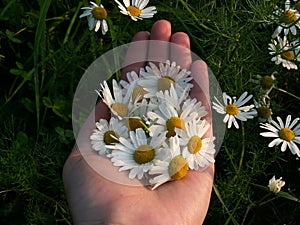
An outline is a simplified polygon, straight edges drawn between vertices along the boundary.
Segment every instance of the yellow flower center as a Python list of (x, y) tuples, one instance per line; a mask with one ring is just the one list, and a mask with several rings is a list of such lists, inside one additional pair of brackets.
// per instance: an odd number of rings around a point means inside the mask
[(287, 52), (283, 52), (281, 55), (282, 58), (287, 60), (290, 61), (294, 59), (294, 55), (292, 51), (285, 51)]
[(141, 12), (142, 11), (138, 8), (134, 6), (131, 6), (127, 7), (127, 10), (131, 16), (136, 17), (140, 16)]
[(138, 128), (146, 129), (144, 128), (146, 128), (145, 121), (139, 118), (129, 118), (127, 121), (127, 125), (130, 131), (134, 131)]
[(296, 5), (294, 6), (297, 11), (300, 12), (300, 1), (298, 1), (294, 4)]
[(280, 16), (279, 21), (284, 23), (287, 24), (291, 24), (297, 20), (296, 14), (291, 10), (289, 9), (287, 10), (285, 10)]
[(102, 20), (106, 19), (107, 15), (107, 11), (102, 7), (96, 7), (92, 9), (92, 14), (94, 18), (98, 20)]
[(282, 128), (279, 132), (279, 137), (284, 140), (286, 141), (290, 141), (294, 139), (295, 138), (295, 134), (291, 129), (287, 128)]
[(228, 104), (225, 106), (225, 110), (227, 114), (232, 115), (237, 115), (239, 111), (238, 107), (234, 104)]
[(170, 88), (173, 83), (174, 86), (175, 82), (171, 77), (167, 76), (164, 76), (160, 78), (157, 83), (157, 90), (160, 91), (170, 90)]
[(263, 77), (260, 79), (260, 84), (262, 88), (266, 90), (271, 88), (274, 83), (274, 79), (270, 76), (267, 75)]
[(258, 115), (260, 118), (267, 119), (271, 116), (271, 110), (266, 106), (262, 106), (257, 109), (258, 113)]
[(137, 102), (141, 102), (144, 97), (144, 95), (148, 93), (143, 87), (140, 86), (136, 87), (133, 91), (132, 96), (132, 100), (135, 102), (137, 99)]
[(135, 151), (133, 156), (135, 161), (140, 164), (144, 164), (149, 162), (153, 160), (155, 156), (155, 151), (151, 146), (147, 145), (140, 145)]
[(126, 116), (128, 112), (128, 108), (125, 104), (116, 102), (117, 103), (113, 103), (111, 106), (111, 107), (120, 117), (124, 117)]
[(185, 158), (184, 158), (180, 155), (176, 155), (171, 161), (169, 165), (168, 170), (169, 176), (170, 176), (172, 180), (179, 180), (186, 176), (186, 175), (188, 171), (188, 163)]
[(199, 136), (195, 135), (191, 137), (187, 145), (188, 149), (191, 154), (195, 154), (201, 150), (202, 146), (202, 140)]
[(175, 128), (179, 128), (180, 129), (185, 130), (185, 125), (184, 120), (183, 120), (179, 117), (172, 117), (166, 121), (166, 126), (168, 133), (166, 135), (168, 138), (176, 135)]
[(113, 130), (109, 130), (107, 131), (106, 131), (104, 135), (103, 140), (105, 144), (109, 144), (118, 143), (118, 140), (117, 140), (111, 136), (118, 137), (117, 132), (116, 134)]

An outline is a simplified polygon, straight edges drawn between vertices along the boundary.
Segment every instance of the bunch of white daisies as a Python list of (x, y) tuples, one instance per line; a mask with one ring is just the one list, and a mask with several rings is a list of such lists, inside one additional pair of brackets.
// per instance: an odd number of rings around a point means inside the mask
[[(140, 20), (144, 18), (152, 18), (157, 12), (156, 8), (157, 7), (153, 6), (146, 7), (149, 2), (149, 0), (123, 0), (123, 4), (121, 3), (117, 0), (114, 1), (117, 3), (119, 9), (122, 14), (130, 16), (131, 19), (135, 21)], [(104, 6), (91, 1), (90, 6), (80, 8), (84, 10), (83, 14), (80, 15), (80, 18), (84, 17), (88, 17), (88, 22), (89, 28), (90, 30), (94, 30), (96, 32), (101, 28), (102, 34), (105, 35), (108, 30), (108, 25), (106, 20), (108, 15), (108, 14)]]
[(273, 33), (271, 40), (271, 43), (269, 43), (269, 52), (272, 56), (271, 61), (274, 61), (276, 65), (282, 64), (282, 66), (288, 69), (298, 69), (297, 65), (300, 61), (300, 57), (299, 53), (300, 49), (299, 35), (300, 23), (300, 0), (294, 0), (292, 4), (290, 0), (285, 0), (284, 8), (277, 7), (273, 13), (272, 18), (272, 22), (278, 26)]
[(114, 166), (120, 167), (120, 171), (129, 171), (129, 179), (145, 179), (155, 188), (168, 181), (181, 179), (187, 174), (188, 170), (199, 170), (214, 162), (215, 147), (213, 142), (215, 138), (208, 135), (211, 125), (203, 118), (208, 114), (205, 108), (198, 99), (188, 97), (193, 85), (189, 82), (193, 79), (189, 71), (182, 69), (174, 62), (159, 63), (158, 67), (153, 63), (139, 70), (139, 76), (135, 71), (127, 73), (127, 81), (123, 80), (119, 82), (112, 80), (112, 92), (106, 80), (101, 85), (101, 89), (97, 92), (111, 112), (111, 120), (100, 119), (90, 137), (92, 148), (100, 154), (109, 158)]

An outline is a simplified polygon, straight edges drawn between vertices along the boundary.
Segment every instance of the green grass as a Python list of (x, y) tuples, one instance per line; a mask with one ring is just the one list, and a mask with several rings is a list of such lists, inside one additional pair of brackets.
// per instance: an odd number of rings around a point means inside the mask
[[(159, 19), (166, 19), (172, 22), (174, 32), (183, 31), (190, 35), (192, 50), (207, 62), (217, 78), (223, 90), (231, 95), (238, 96), (246, 90), (257, 98), (256, 86), (249, 81), (254, 75), (269, 75), (277, 71), (277, 89), (273, 90), (270, 95), (274, 115), (299, 117), (300, 76), (298, 71), (290, 71), (271, 62), (267, 49), (274, 27), (265, 23), (269, 20), (274, 7), (282, 1), (248, 0), (231, 0), (225, 1), (207, 0), (151, 1), (151, 5), (157, 6), (158, 12), (153, 18), (135, 22), (120, 14), (114, 1), (102, 1), (109, 13), (109, 31), (105, 36), (88, 30), (86, 18), (78, 19), (81, 12), (80, 7), (88, 4), (88, 1), (77, 2), (69, 0), (61, 1), (33, 1), (5, 0), (0, 3), (0, 119), (0, 218), (1, 224), (72, 224), (63, 186), (61, 174), (63, 165), (74, 144), (71, 109), (74, 94), (78, 83), (85, 70), (96, 58), (114, 47), (127, 43), (136, 32), (143, 30), (150, 30), (153, 23)], [(216, 158), (216, 171), (211, 204), (204, 224), (284, 224), (295, 225), (300, 219), (300, 203), (296, 201), (300, 196), (300, 188), (299, 175), (300, 161), (288, 151), (282, 153), (279, 148), (267, 148), (268, 140), (259, 136), (260, 129), (257, 118), (244, 123), (240, 129), (230, 128), (226, 132), (223, 144)], [(282, 176), (286, 183), (280, 196), (270, 193), (266, 188), (269, 180), (273, 175)], [(294, 198), (284, 193), (290, 193)]]

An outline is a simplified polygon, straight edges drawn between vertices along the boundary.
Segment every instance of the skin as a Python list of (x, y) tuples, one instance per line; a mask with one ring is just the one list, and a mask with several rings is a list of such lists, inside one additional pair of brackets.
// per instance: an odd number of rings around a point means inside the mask
[[(93, 118), (88, 120), (82, 129), (81, 136), (67, 160), (63, 170), (63, 179), (68, 201), (74, 224), (94, 224), (151, 225), (155, 224), (190, 225), (202, 224), (207, 213), (210, 200), (214, 174), (214, 165), (212, 164), (203, 172), (189, 170), (185, 178), (178, 181), (169, 182), (162, 185), (153, 191), (147, 186), (129, 186), (116, 183), (106, 179), (100, 175), (88, 165), (78, 148), (78, 142), (85, 143), (81, 147), (86, 148), (92, 152), (89, 137), (96, 124)], [(202, 101), (204, 105), (209, 106), (208, 96), (208, 75), (206, 63), (202, 61), (192, 62), (190, 51), (190, 41), (187, 34), (180, 32), (172, 34), (170, 21), (160, 20), (153, 25), (151, 32), (139, 32), (133, 37), (132, 41), (146, 40), (162, 40), (177, 44), (185, 48), (169, 48), (155, 45), (151, 46), (141, 46), (138, 52), (139, 57), (153, 54), (165, 59), (175, 60), (183, 68), (189, 69), (196, 81), (190, 95)], [(107, 107), (101, 101), (95, 108), (96, 121), (100, 118), (109, 119), (109, 113)], [(142, 62), (131, 65), (123, 69), (123, 73), (134, 70), (138, 72), (139, 68), (145, 66), (147, 62)], [(135, 58), (136, 50), (129, 47), (126, 58)], [(211, 112), (205, 119), (211, 122)], [(206, 136), (212, 136), (212, 130), (211, 129)], [(101, 157), (97, 156), (93, 159), (101, 161)]]

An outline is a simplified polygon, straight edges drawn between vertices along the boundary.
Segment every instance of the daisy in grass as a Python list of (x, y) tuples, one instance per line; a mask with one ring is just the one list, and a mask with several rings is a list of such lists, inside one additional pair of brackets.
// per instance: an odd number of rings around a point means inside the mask
[(92, 146), (93, 149), (98, 152), (99, 155), (105, 155), (109, 153), (110, 153), (110, 149), (106, 148), (106, 145), (113, 145), (118, 142), (118, 138), (122, 136), (122, 137), (127, 138), (128, 136), (128, 130), (124, 124), (125, 123), (122, 123), (118, 120), (116, 118), (112, 117), (108, 123), (108, 121), (104, 119), (100, 119), (99, 122), (96, 122), (96, 129), (94, 129), (92, 134), (90, 137), (91, 142)]
[(297, 145), (295, 144), (300, 144), (300, 123), (296, 126), (294, 126), (298, 123), (299, 119), (300, 118), (295, 118), (291, 123), (291, 115), (288, 115), (285, 124), (283, 122), (281, 118), (277, 116), (278, 123), (272, 119), (269, 125), (269, 123), (264, 123), (266, 124), (261, 123), (260, 127), (269, 131), (260, 133), (261, 136), (266, 137), (270, 137), (275, 138), (274, 140), (269, 143), (268, 147), (272, 147), (277, 146), (281, 144), (281, 150), (282, 152), (286, 151), (287, 147), (289, 148), (292, 153), (293, 154), (297, 154), (298, 157), (300, 157), (300, 151)]
[(193, 78), (190, 76), (191, 72), (184, 69), (180, 69), (180, 66), (177, 66), (175, 61), (171, 63), (168, 59), (165, 64), (159, 62), (159, 69), (155, 64), (150, 62), (148, 67), (147, 65), (145, 69), (140, 69), (140, 75), (141, 77), (138, 83), (141, 86), (149, 93), (145, 94), (145, 97), (148, 98), (155, 96), (157, 92), (162, 91), (170, 90), (171, 85), (173, 85), (178, 95), (181, 96), (185, 89), (186, 89), (188, 93), (193, 86), (190, 82)]
[(148, 139), (146, 134), (143, 129), (139, 128), (135, 131), (130, 131), (129, 135), (130, 139), (121, 137), (119, 138), (119, 142), (113, 145), (105, 146), (113, 151), (107, 156), (111, 158), (111, 160), (114, 166), (120, 167), (119, 171), (130, 170), (129, 174), (129, 178), (132, 179), (136, 178), (141, 179), (143, 178), (145, 173), (153, 166), (153, 161), (163, 158), (162, 146), (165, 141), (166, 137), (165, 131), (162, 133), (158, 132), (154, 132), (152, 138)]
[(282, 64), (282, 66), (288, 69), (298, 69), (298, 67), (295, 62), (300, 62), (299, 47), (298, 41), (294, 42), (291, 45), (288, 41), (286, 36), (283, 37), (283, 40), (281, 37), (277, 36), (277, 41), (273, 38), (272, 43), (269, 43), (269, 48), (268, 46), (269, 54), (273, 56), (271, 59), (271, 61), (275, 62), (276, 65)]
[(95, 3), (91, 1), (89, 7), (84, 7), (80, 8), (86, 10), (80, 15), (80, 19), (81, 18), (88, 16), (89, 17), (88, 22), (89, 28), (90, 30), (94, 30), (96, 32), (101, 28), (102, 34), (105, 35), (108, 30), (108, 26), (106, 21), (107, 13), (107, 12), (103, 6), (102, 4), (98, 5)]
[(267, 103), (265, 99), (266, 98), (262, 98), (264, 99), (258, 102), (255, 100), (254, 99), (254, 104), (257, 111), (258, 120), (261, 122), (268, 122), (270, 123), (272, 119), (272, 111), (270, 107), (270, 103)]
[(257, 115), (257, 111), (254, 109), (254, 105), (253, 104), (246, 106), (242, 106), (245, 104), (252, 98), (252, 95), (246, 96), (249, 94), (245, 91), (236, 101), (236, 97), (231, 98), (231, 97), (224, 92), (223, 95), (223, 100), (224, 104), (220, 103), (220, 101), (215, 97), (216, 102), (213, 102), (213, 104), (212, 108), (216, 110), (217, 112), (221, 114), (225, 114), (225, 116), (223, 120), (224, 123), (228, 123), (228, 128), (231, 128), (232, 124), (232, 122), (237, 129), (240, 128), (236, 119), (238, 119), (242, 121), (247, 121), (247, 119), (251, 119), (255, 116)]
[(280, 192), (282, 187), (285, 185), (285, 181), (282, 181), (282, 177), (281, 177), (278, 179), (274, 178), (276, 177), (274, 175), (269, 181), (268, 187), (271, 192), (275, 193), (275, 194)]
[(108, 106), (112, 113), (116, 116), (121, 120), (125, 117), (127, 117), (133, 109), (133, 104), (131, 100), (132, 91), (133, 87), (127, 91), (125, 95), (123, 94), (123, 90), (113, 78), (112, 84), (113, 86), (113, 96), (108, 85), (106, 81), (105, 80), (101, 86), (101, 91), (99, 92), (97, 91), (98, 95), (102, 98), (104, 103)]
[(251, 81), (259, 85), (261, 89), (261, 93), (265, 95), (268, 95), (271, 91), (275, 85), (275, 81), (276, 79), (274, 75), (278, 72), (275, 72), (270, 75), (260, 76), (262, 75), (256, 75), (254, 79), (251, 79)]
[[(158, 109), (153, 112), (151, 111), (146, 114), (149, 120), (153, 122), (153, 125), (149, 127), (150, 132), (153, 129), (157, 129), (161, 131), (165, 130), (169, 131), (166, 134), (168, 138), (176, 135), (175, 128), (186, 130), (186, 124), (190, 121), (199, 119), (201, 117), (198, 115), (206, 115), (207, 113), (204, 107), (202, 107), (201, 102), (196, 103), (196, 98), (195, 101), (189, 100), (180, 105), (180, 108), (173, 107), (175, 106), (167, 102), (158, 105)], [(167, 91), (164, 95), (168, 95)], [(176, 101), (176, 99), (173, 100)]]
[(176, 129), (176, 132), (180, 138), (180, 144), (182, 147), (182, 155), (188, 162), (189, 168), (194, 170), (198, 170), (207, 166), (211, 163), (215, 162), (214, 158), (215, 150), (213, 142), (215, 138), (213, 137), (209, 137), (205, 138), (203, 137), (210, 127), (210, 125), (207, 121), (204, 120), (200, 121), (193, 121), (187, 124), (186, 128), (186, 132), (180, 129)]
[(290, 0), (286, 0), (285, 3), (285, 8), (284, 10), (279, 8), (276, 9), (273, 16), (273, 20), (278, 24), (279, 24), (272, 36), (273, 38), (280, 34), (282, 31), (286, 37), (290, 31), (293, 35), (297, 35), (297, 29), (299, 29), (300, 27), (300, 20), (299, 22), (300, 15), (298, 11), (292, 6), (291, 5)]
[(130, 16), (132, 20), (136, 21), (139, 19), (141, 20), (145, 18), (152, 18), (157, 12), (156, 7), (154, 6), (146, 7), (147, 3), (148, 5), (149, 0), (132, 0), (130, 4), (130, 0), (123, 0), (124, 5), (122, 4), (117, 0), (114, 1), (117, 3), (121, 13), (125, 15), (126, 15)]
[(164, 151), (168, 153), (169, 153), (167, 158), (161, 160), (157, 160), (154, 165), (150, 168), (149, 173), (151, 175), (157, 175), (155, 176), (149, 180), (150, 184), (154, 185), (152, 189), (153, 190), (157, 188), (159, 186), (169, 181), (174, 180), (179, 180), (185, 177), (189, 169), (187, 160), (181, 155), (180, 150), (179, 139), (177, 135), (176, 136), (169, 138), (169, 145), (165, 146)]

